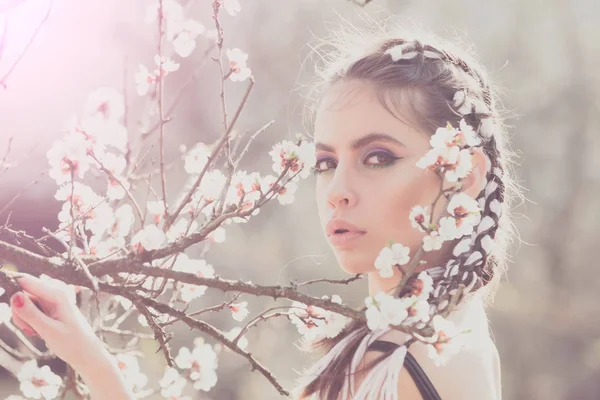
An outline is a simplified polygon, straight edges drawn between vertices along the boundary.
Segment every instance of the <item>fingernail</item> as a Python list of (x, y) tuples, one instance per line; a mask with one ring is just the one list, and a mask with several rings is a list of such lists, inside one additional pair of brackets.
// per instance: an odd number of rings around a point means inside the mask
[(18, 293), (13, 296), (13, 303), (16, 308), (21, 308), (24, 304), (24, 298), (22, 294)]

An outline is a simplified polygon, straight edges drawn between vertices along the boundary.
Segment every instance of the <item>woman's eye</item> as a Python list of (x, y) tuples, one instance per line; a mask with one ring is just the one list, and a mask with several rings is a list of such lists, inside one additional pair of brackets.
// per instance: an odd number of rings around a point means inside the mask
[(330, 169), (335, 168), (335, 161), (331, 159), (323, 159), (321, 160), (317, 160), (316, 164), (312, 167), (312, 169), (315, 174), (319, 174), (320, 173), (325, 172)]
[(379, 167), (389, 165), (400, 158), (392, 155), (386, 152), (375, 152), (368, 155), (365, 161), (365, 164), (375, 167)]

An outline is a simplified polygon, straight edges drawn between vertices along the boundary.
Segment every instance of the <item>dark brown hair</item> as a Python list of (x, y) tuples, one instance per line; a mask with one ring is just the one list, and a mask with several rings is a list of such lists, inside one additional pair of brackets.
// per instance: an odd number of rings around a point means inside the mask
[[(415, 34), (397, 27), (389, 28), (376, 25), (370, 30), (360, 30), (351, 26), (338, 29), (314, 51), (320, 58), (319, 82), (312, 88), (313, 112), (326, 89), (339, 82), (357, 80), (371, 84), (377, 91), (381, 105), (398, 118), (410, 118), (422, 131), (432, 135), (438, 127), (444, 127), (449, 122), (456, 128), (462, 118), (484, 139), (482, 149), (488, 160), (487, 185), (477, 197), (481, 211), (481, 221), (472, 234), (458, 240), (445, 265), (445, 273), (437, 280), (429, 301), (440, 312), (447, 309), (451, 297), (459, 286), (466, 288), (464, 295), (477, 290), (486, 290), (486, 301), (489, 306), (507, 263), (506, 250), (515, 230), (508, 217), (512, 198), (521, 195), (513, 180), (510, 167), (513, 155), (507, 147), (506, 129), (502, 121), (496, 95), (482, 66), (469, 54), (452, 43), (443, 41), (431, 35)], [(335, 400), (342, 389), (354, 353), (369, 330), (363, 323), (352, 321), (337, 337), (320, 340), (313, 347), (326, 352), (341, 340), (357, 330), (361, 332), (346, 347), (303, 391), (302, 398), (318, 393), (320, 399)], [(400, 45), (404, 57), (396, 61), (385, 51)], [(370, 367), (386, 358), (390, 353), (377, 358)]]

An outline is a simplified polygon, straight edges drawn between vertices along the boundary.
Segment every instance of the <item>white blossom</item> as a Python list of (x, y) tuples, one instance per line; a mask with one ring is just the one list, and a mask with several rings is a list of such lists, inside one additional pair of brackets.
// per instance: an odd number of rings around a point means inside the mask
[(199, 142), (183, 156), (184, 160), (184, 167), (186, 171), (191, 174), (200, 174), (205, 167), (211, 152), (210, 148), (206, 144)]
[(465, 144), (470, 147), (475, 147), (481, 145), (482, 140), (475, 131), (472, 126), (467, 123), (463, 118), (459, 124), (460, 131), (463, 137), (462, 139)]
[(20, 390), (27, 398), (38, 399), (53, 399), (57, 396), (62, 383), (62, 379), (51, 371), (50, 367), (46, 365), (38, 367), (36, 359), (25, 362), (18, 373), (17, 378), (20, 383)]
[(217, 384), (217, 376), (216, 372), (217, 364), (217, 355), (210, 344), (205, 343), (201, 337), (194, 340), (194, 348), (191, 352), (187, 347), (181, 347), (178, 354), (175, 358), (176, 365), (181, 369), (188, 370), (190, 379), (194, 381), (193, 386), (195, 390), (201, 390), (208, 391)]
[(193, 52), (196, 47), (196, 39), (206, 31), (206, 28), (198, 21), (191, 19), (188, 19), (174, 23), (173, 31), (177, 33), (172, 33), (173, 38), (172, 39), (175, 52), (181, 57), (186, 58)]
[(124, 380), (132, 390), (137, 390), (142, 389), (146, 385), (148, 380), (146, 375), (141, 372), (138, 360), (135, 355), (127, 354), (116, 354), (114, 357), (114, 361), (123, 376)]
[(375, 261), (375, 267), (379, 272), (380, 276), (386, 278), (393, 276), (393, 270), (394, 266), (407, 264), (410, 260), (409, 254), (410, 248), (398, 243), (395, 243), (390, 246), (383, 247)]
[(370, 330), (385, 329), (392, 325), (399, 325), (407, 318), (408, 314), (407, 308), (411, 305), (410, 299), (408, 300), (404, 298), (396, 298), (384, 292), (379, 292), (374, 296), (368, 296), (365, 300), (365, 304), (367, 308), (365, 315), (367, 319), (367, 324)]
[(49, 174), (51, 178), (55, 180), (58, 185), (71, 181), (71, 173), (77, 178), (82, 180), (89, 167), (89, 161), (87, 157), (88, 144), (86, 142), (84, 137), (80, 135), (70, 134), (60, 140), (56, 141), (48, 152), (47, 155), (50, 165), (50, 169)]
[(237, 48), (234, 49), (227, 49), (226, 54), (229, 59), (231, 72), (230, 77), (231, 81), (243, 81), (247, 79), (251, 74), (251, 70), (247, 67), (246, 62), (249, 56), (241, 50)]
[(167, 366), (163, 375), (159, 382), (161, 389), (161, 396), (168, 398), (177, 398), (181, 395), (183, 390), (187, 383), (186, 379), (180, 375), (177, 369)]
[(467, 177), (473, 166), (472, 161), (472, 155), (469, 149), (464, 149), (459, 152), (456, 162), (450, 165), (446, 165), (445, 179), (450, 182), (456, 182), (460, 179)]
[(447, 210), (450, 216), (441, 218), (439, 232), (442, 237), (446, 240), (451, 240), (459, 238), (472, 233), (475, 226), (480, 223), (481, 215), (481, 210), (476, 200), (465, 193), (461, 192), (454, 195), (447, 206)]
[(140, 64), (137, 71), (134, 76), (134, 78), (138, 95), (143, 96), (147, 94), (151, 86), (152, 85), (157, 82), (158, 78), (154, 73), (149, 71), (147, 67), (142, 64)]
[(309, 142), (302, 142), (299, 146), (289, 141), (281, 141), (273, 146), (272, 150), (268, 153), (271, 155), (273, 162), (273, 170), (277, 175), (281, 174), (286, 166), (289, 168), (289, 174), (294, 175), (300, 170), (298, 177), (303, 179), (308, 177), (310, 174), (310, 166), (314, 165), (316, 161), (314, 144)]
[(171, 59), (157, 54), (154, 58), (154, 62), (159, 69), (153, 73), (158, 76), (165, 77), (170, 73), (179, 70), (180, 64)]
[(115, 119), (106, 119), (103, 115), (96, 114), (94, 115), (86, 115), (78, 120), (72, 119), (69, 123), (68, 128), (71, 134), (75, 134), (84, 137), (88, 146), (88, 151), (93, 152), (98, 158), (102, 157), (105, 150), (109, 146), (123, 153), (127, 151), (128, 132), (122, 122)]
[(444, 237), (442, 237), (438, 231), (432, 231), (423, 238), (423, 250), (427, 252), (441, 249), (442, 245), (444, 241)]
[(119, 237), (123, 237), (127, 236), (130, 232), (135, 218), (134, 219), (133, 209), (131, 205), (126, 203), (122, 205), (115, 211), (114, 216), (115, 216), (113, 224), (111, 228), (111, 232), (114, 236)]
[[(288, 315), (290, 320), (296, 327), (305, 340), (311, 342), (323, 337), (332, 338), (338, 335), (341, 330), (345, 327), (349, 320), (347, 317), (321, 308), (316, 306), (308, 306), (300, 302), (294, 301), (291, 306)], [(341, 305), (341, 298), (337, 295), (333, 295), (331, 301)], [(322, 299), (328, 299), (328, 296), (323, 296)]]
[(188, 235), (197, 231), (198, 227), (198, 223), (194, 220), (191, 220), (183, 215), (182, 217), (178, 218), (176, 222), (172, 224), (166, 234), (167, 240), (171, 243)]
[(248, 303), (246, 302), (248, 301), (242, 301), (244, 302), (236, 303), (232, 304), (227, 307), (232, 311), (232, 316), (235, 320), (239, 321), (242, 321), (248, 316), (249, 312), (247, 308)]
[(146, 205), (147, 211), (153, 219), (154, 224), (159, 225), (162, 221), (164, 217), (165, 213), (165, 209), (164, 202), (160, 200), (155, 201), (148, 201)]
[(422, 226), (428, 227), (430, 223), (430, 217), (428, 213), (428, 207), (423, 207), (419, 205), (415, 205), (411, 210), (409, 216), (410, 221), (412, 226), (417, 229), (421, 232), (425, 232)]
[(151, 224), (146, 226), (135, 234), (132, 239), (132, 245), (138, 248), (138, 251), (147, 250), (154, 250), (158, 249), (165, 243), (166, 237), (164, 233), (160, 228), (153, 224)]
[(91, 116), (98, 115), (98, 114), (107, 119), (111, 119), (120, 120), (125, 115), (125, 105), (124, 98), (121, 92), (112, 87), (100, 87), (88, 95), (84, 109), (84, 113)]
[(449, 359), (459, 351), (464, 344), (465, 332), (460, 332), (452, 321), (446, 319), (439, 315), (435, 315), (433, 318), (432, 323), (435, 333), (432, 339), (432, 343), (427, 345), (429, 357), (433, 360), (435, 365), (439, 367), (445, 365)]
[(419, 274), (413, 284), (413, 288), (412, 293), (417, 299), (422, 300), (427, 300), (430, 294), (433, 290), (433, 280), (431, 276), (427, 271), (423, 271), (419, 273)]

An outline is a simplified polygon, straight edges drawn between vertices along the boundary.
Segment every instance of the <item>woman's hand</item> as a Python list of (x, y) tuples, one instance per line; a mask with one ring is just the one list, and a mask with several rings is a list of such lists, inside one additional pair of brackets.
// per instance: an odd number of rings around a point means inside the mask
[(17, 279), (23, 290), (13, 295), (11, 299), (11, 305), (14, 324), (29, 335), (39, 335), (46, 343), (49, 349), (66, 362), (76, 369), (85, 365), (86, 357), (89, 361), (88, 354), (93, 353), (101, 354), (104, 348), (102, 343), (76, 305), (75, 300), (75, 291), (63, 282), (50, 278), (45, 281), (29, 274)]
[(63, 282), (51, 278), (44, 280), (28, 275), (16, 279), (23, 290), (11, 296), (13, 322), (28, 335), (39, 335), (46, 343), (47, 347), (59, 357), (70, 365), (80, 374), (87, 385), (94, 400), (108, 399), (117, 400), (130, 400), (134, 397), (112, 357), (78, 308), (75, 301), (75, 291)]

